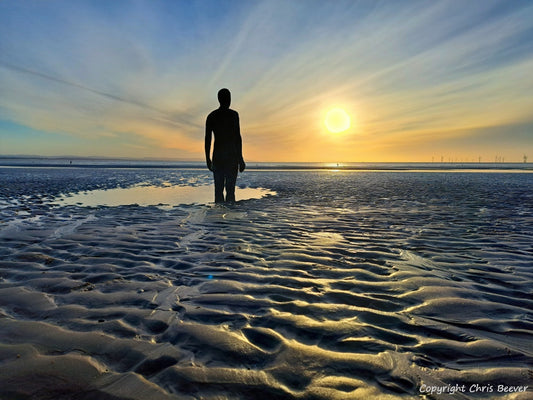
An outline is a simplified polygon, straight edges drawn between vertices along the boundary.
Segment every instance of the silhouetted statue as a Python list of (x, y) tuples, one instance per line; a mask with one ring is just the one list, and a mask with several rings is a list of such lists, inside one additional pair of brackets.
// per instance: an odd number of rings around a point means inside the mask
[[(242, 140), (240, 132), (239, 117), (237, 112), (229, 108), (231, 101), (231, 95), (229, 90), (224, 88), (218, 92), (218, 100), (221, 106), (209, 114), (206, 120), (205, 139), (205, 151), (207, 167), (213, 172), (215, 185), (215, 202), (235, 202), (235, 187), (238, 171), (243, 172), (246, 166), (242, 155)], [(213, 133), (214, 135), (213, 158), (210, 157), (211, 147), (211, 138)], [(226, 196), (224, 200), (224, 187), (226, 190)]]

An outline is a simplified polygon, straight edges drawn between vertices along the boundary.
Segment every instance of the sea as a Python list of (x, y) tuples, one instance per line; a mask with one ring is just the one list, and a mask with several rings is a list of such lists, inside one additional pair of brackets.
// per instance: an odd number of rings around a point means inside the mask
[[(251, 169), (308, 170), (318, 169), (341, 170), (451, 170), (506, 170), (529, 171), (533, 170), (533, 163), (501, 162), (338, 162), (247, 162), (247, 168)], [(120, 168), (169, 168), (192, 169), (205, 169), (205, 161), (188, 161), (140, 159), (87, 158), (71, 157), (32, 157), (10, 156), (0, 156), (0, 167), (39, 167)]]

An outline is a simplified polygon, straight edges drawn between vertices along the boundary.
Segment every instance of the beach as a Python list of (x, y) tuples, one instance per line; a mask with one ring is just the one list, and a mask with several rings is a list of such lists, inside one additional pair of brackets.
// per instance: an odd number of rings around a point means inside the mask
[[(0, 399), (331, 399), (530, 399), (533, 391), (533, 175), (528, 171), (297, 170), (251, 169), (238, 176), (237, 204), (212, 204), (212, 177), (206, 169), (182, 168), (47, 167), (0, 167)], [(97, 204), (117, 197), (120, 192), (127, 196), (113, 205)], [(111, 195), (91, 204), (96, 192)]]

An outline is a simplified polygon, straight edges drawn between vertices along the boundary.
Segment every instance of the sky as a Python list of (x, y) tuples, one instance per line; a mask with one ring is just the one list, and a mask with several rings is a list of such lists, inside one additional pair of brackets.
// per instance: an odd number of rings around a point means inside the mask
[[(239, 112), (245, 160), (259, 162), (365, 162), (496, 161), (521, 162), (526, 154), (533, 161), (533, 2), (514, 0), (413, 1), (269, 0), (128, 1), (118, 0), (0, 0), (0, 155), (82, 156), (193, 160), (204, 160), (205, 116), (218, 106), (217, 91), (224, 86), (232, 91), (232, 108)], [(342, 133), (330, 133), (324, 122), (328, 110), (341, 107), (350, 117), (350, 127)]]

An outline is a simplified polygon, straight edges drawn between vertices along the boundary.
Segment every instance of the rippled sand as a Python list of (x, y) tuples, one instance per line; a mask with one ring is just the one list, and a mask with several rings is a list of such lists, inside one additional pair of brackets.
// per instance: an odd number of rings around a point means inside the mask
[[(427, 394), (428, 387), (465, 386), (453, 398), (485, 398), (527, 399), (532, 397), (533, 311), (533, 174), (290, 171), (249, 171), (238, 179), (243, 188), (266, 188), (278, 194), (225, 206), (210, 204), (96, 207), (61, 204), (62, 195), (138, 185), (201, 187), (212, 179), (202, 171), (88, 169), (3, 169), (0, 174), (0, 399), (339, 399), (452, 398), (449, 394)], [(498, 385), (530, 386), (529, 392), (499, 393)]]

